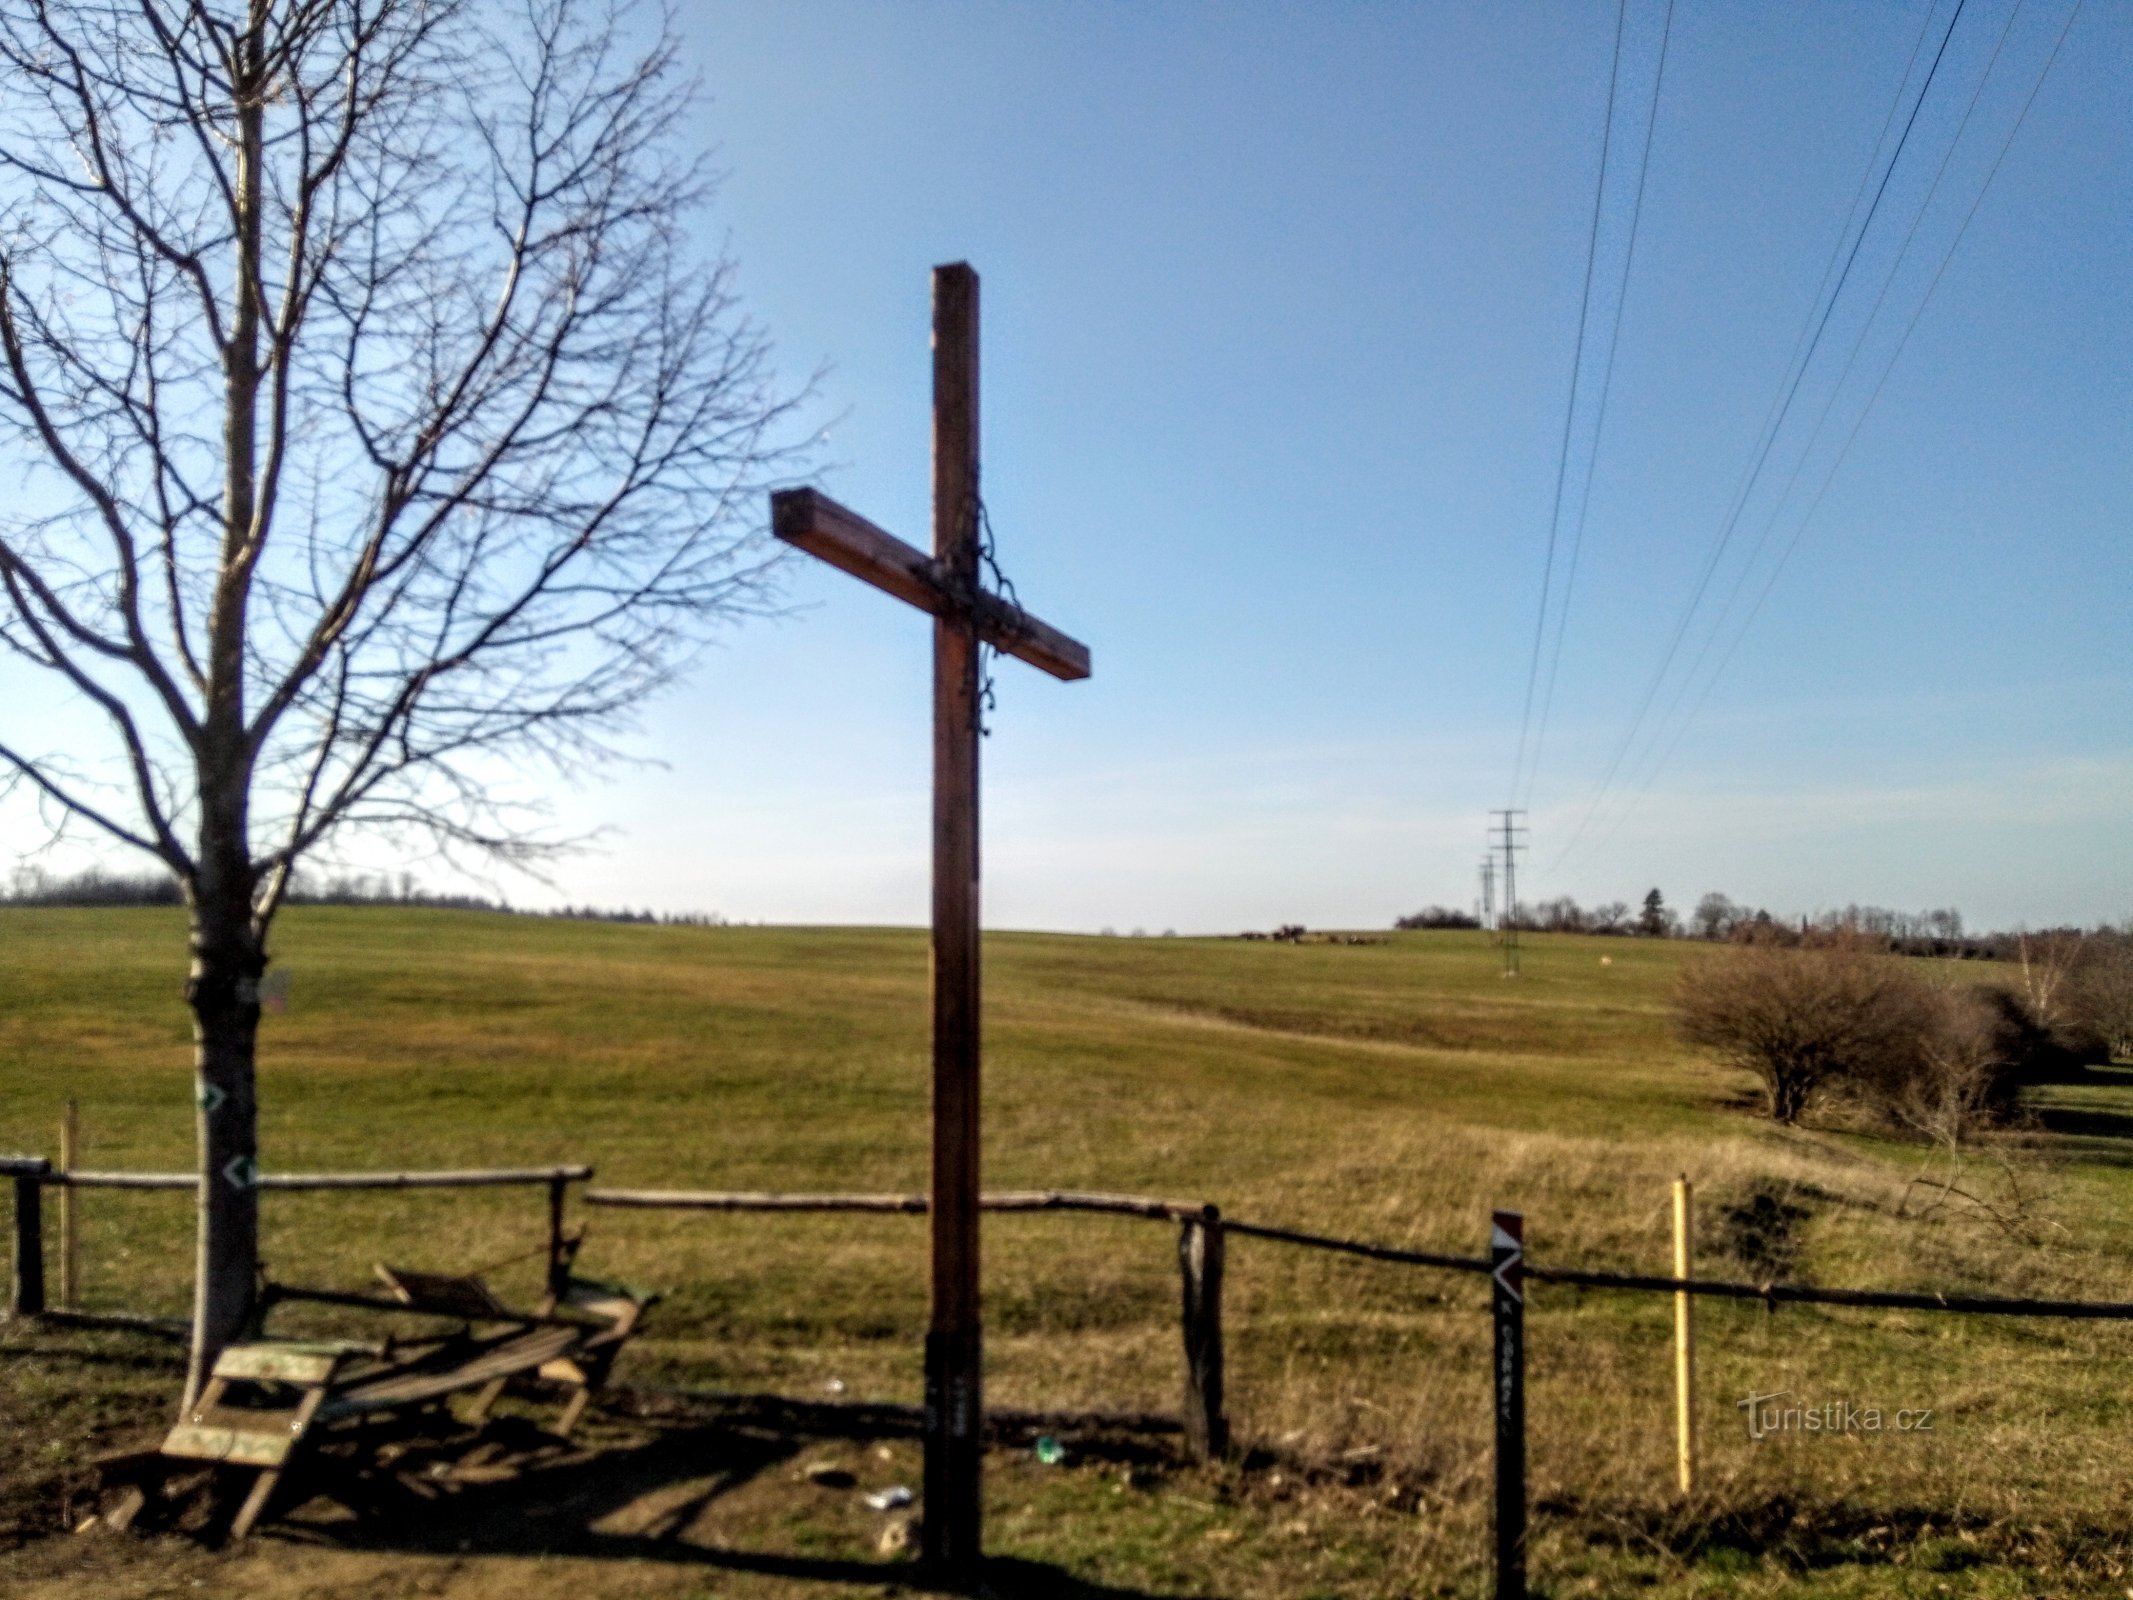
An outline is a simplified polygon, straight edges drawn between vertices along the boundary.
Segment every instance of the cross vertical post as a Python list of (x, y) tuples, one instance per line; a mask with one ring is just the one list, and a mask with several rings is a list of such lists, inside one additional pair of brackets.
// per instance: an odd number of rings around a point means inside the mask
[(1024, 610), (1006, 586), (998, 593), (983, 587), (979, 479), (978, 278), (966, 263), (936, 267), (933, 277), (933, 552), (930, 556), (810, 487), (776, 491), (770, 498), (774, 536), (934, 617), (932, 988), (933, 1021), (930, 1317), (925, 1349), (925, 1451), (923, 1553), (932, 1579), (966, 1593), (977, 1580), (981, 1558), (982, 1356), (979, 1282), (980, 1138), (979, 766), (981, 646), (1014, 657), (1063, 682), (1086, 679), (1092, 671), (1088, 647)]
[[(937, 614), (934, 625), (934, 736), (932, 977), (933, 1027), (930, 1325), (925, 1349), (926, 1447), (923, 1547), (928, 1564), (952, 1581), (973, 1573), (980, 1550), (982, 1359), (979, 1307), (980, 1078), (979, 817), (979, 643), (972, 611), (959, 607)], [(937, 267), (933, 276), (933, 522), (935, 563), (950, 591), (975, 595), (979, 586), (978, 279), (969, 265)]]

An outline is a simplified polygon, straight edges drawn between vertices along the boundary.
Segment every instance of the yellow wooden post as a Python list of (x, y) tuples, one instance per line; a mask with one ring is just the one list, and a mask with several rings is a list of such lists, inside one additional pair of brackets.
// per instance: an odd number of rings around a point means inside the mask
[[(69, 1309), (78, 1307), (79, 1274), (76, 1192), (71, 1184), (64, 1184), (59, 1191), (60, 1254), (59, 1269), (59, 1305)], [(68, 1175), (76, 1168), (78, 1157), (78, 1110), (76, 1101), (69, 1099), (65, 1105), (60, 1131), (58, 1171)]]
[[(1694, 1370), (1693, 1294), (1678, 1290), (1675, 1297), (1675, 1372), (1678, 1485), (1684, 1497), (1694, 1494), (1696, 1461), (1694, 1418)], [(1692, 1186), (1685, 1175), (1676, 1179), (1673, 1186), (1673, 1231), (1674, 1275), (1679, 1281), (1691, 1278), (1693, 1245)]]

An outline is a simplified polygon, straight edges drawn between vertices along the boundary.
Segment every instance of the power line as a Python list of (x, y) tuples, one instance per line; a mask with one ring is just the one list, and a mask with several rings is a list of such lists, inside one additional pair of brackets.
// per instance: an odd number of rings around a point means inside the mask
[(2076, 0), (1974, 200), (1942, 256), (1923, 295), (1886, 361), (1873, 389), (1742, 622), (1688, 714), (1609, 833), (1609, 838), (1651, 787), (1730, 664), (1808, 528), (1876, 403), (2011, 149), (2086, 0)]
[(1534, 740), (1533, 760), (1527, 772), (1526, 798), (1530, 801), (1538, 774), (1557, 678), (1611, 393), (1612, 376), (1641, 222), (1641, 213), (1671, 34), (1674, 0), (1668, 0), (1637, 174), (1627, 244), (1603, 366), (1591, 451), (1587, 456), (1562, 593)]
[(1590, 225), (1570, 385), (1566, 401), (1552, 509), (1544, 557), (1543, 576), (1510, 789), (1511, 798), (1516, 799), (1523, 769), (1552, 586), (1555, 554), (1560, 527), (1576, 400), (1581, 381), (1602, 207), (1605, 191), (1620, 70), (1627, 0), (1619, 0), (1600, 163)]
[[(1566, 858), (1586, 832), (1641, 730), (1715, 575), (1826, 330), (1939, 69), (1967, 1), (1958, 0), (1933, 59), (1875, 189), (1872, 201), (1856, 233), (1848, 227), (1866, 190), (1864, 179), (1831, 259), (1831, 269), (1843, 258), (1832, 288), (1829, 268), (1818, 293), (1819, 315), (1811, 311), (1777, 398), (1767, 416), (1758, 444), (1738, 485), (1726, 518), (1706, 558), (1686, 606), (1682, 610), (1657, 667), (1589, 805), (1558, 860)], [(1932, 19), (1930, 7), (1874, 151), (1877, 157)], [(1866, 174), (1870, 179), (1874, 164), (1871, 157)], [(1850, 232), (1849, 251), (1843, 244)]]
[[(1559, 866), (1581, 842), (1636, 739), (1700, 606), (1818, 348), (1932, 86), (1968, 0), (1957, 0), (1930, 66), (1881, 175), (1863, 221), (1854, 233), (1849, 228), (1850, 217), (1857, 215), (1857, 196), (1830, 265), (1843, 258), (1832, 288), (1828, 269), (1822, 279), (1827, 292), (1818, 291), (1818, 309), (1811, 310), (1804, 342), (1795, 344), (1795, 355), (1728, 512), (1660, 659), (1585, 811), (1555, 862)], [(1867, 167), (1869, 178), (1927, 32), (1933, 15), (1930, 8)]]
[[(1769, 514), (1658, 723), (1655, 728), (1664, 730), (1672, 721), (1698, 678), (1766, 549), (1803, 470), (1812, 457), (1903, 266), (1925, 218), (1929, 214), (2026, 1), (2016, 0), (1948, 144), (1932, 181), (1884, 275), (1876, 298), (1860, 324), (1839, 374), (1829, 390), (1807, 440), (1775, 496)], [(1628, 809), (1648, 791), (1659, 767), (1664, 765), (1724, 669), (1723, 665), (1706, 683), (1689, 714), (1640, 778), (1629, 780), (1639, 785)], [(1659, 752), (1664, 733), (1655, 731), (1646, 751), (1647, 758)], [(1729, 661), (1741, 635), (1737, 633), (1723, 660)], [(1759, 597), (1750, 616), (1762, 606)], [(1862, 424), (1866, 413), (1863, 409), (1857, 421)], [(1619, 828), (1619, 818), (1607, 837)], [(1820, 505), (1820, 491), (1813, 504)]]

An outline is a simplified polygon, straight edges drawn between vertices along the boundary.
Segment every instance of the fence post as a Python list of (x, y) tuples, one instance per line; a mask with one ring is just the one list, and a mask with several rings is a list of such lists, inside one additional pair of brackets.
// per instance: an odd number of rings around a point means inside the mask
[[(1694, 1324), (1693, 1295), (1684, 1290), (1675, 1293), (1675, 1372), (1678, 1487), (1685, 1498), (1694, 1494), (1696, 1477)], [(1692, 1277), (1693, 1241), (1692, 1185), (1684, 1174), (1676, 1179), (1673, 1186), (1673, 1232), (1674, 1276), (1683, 1282)]]
[[(79, 1248), (77, 1208), (77, 1190), (70, 1184), (59, 1188), (58, 1199), (60, 1239), (59, 1260), (59, 1305), (71, 1309), (79, 1306)], [(78, 1164), (78, 1110), (76, 1101), (70, 1098), (66, 1103), (61, 1124), (57, 1170), (62, 1174), (71, 1173)]]
[(1526, 1473), (1523, 1338), (1523, 1229), (1521, 1213), (1496, 1210), (1492, 1218), (1491, 1252), (1495, 1436), (1495, 1600), (1526, 1600)]
[(42, 1161), (27, 1169), (17, 1166), (14, 1177), (14, 1244), (10, 1310), (15, 1317), (40, 1315), (45, 1309), (41, 1197), (42, 1180), (48, 1168)]
[(565, 1258), (564, 1229), (567, 1180), (559, 1175), (550, 1178), (548, 1188), (549, 1237), (548, 1242), (547, 1292), (560, 1302), (568, 1290), (569, 1268)]
[(1197, 1459), (1214, 1460), (1227, 1453), (1228, 1438), (1224, 1396), (1224, 1354), (1221, 1321), (1221, 1304), (1225, 1251), (1224, 1231), (1218, 1207), (1209, 1204), (1199, 1216), (1183, 1219), (1179, 1242), (1182, 1289), (1182, 1326), (1185, 1360), (1184, 1427), (1189, 1448)]

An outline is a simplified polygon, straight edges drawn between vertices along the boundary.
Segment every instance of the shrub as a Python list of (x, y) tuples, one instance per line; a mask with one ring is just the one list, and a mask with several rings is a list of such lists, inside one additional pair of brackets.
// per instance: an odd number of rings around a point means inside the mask
[(2017, 997), (1993, 987), (1930, 990), (1921, 985), (1920, 1029), (1915, 1050), (1884, 1060), (1882, 1073), (1866, 1077), (1856, 1085), (1859, 1098), (1892, 1125), (1947, 1147), (1959, 1146), (1981, 1128), (2008, 1122), (2016, 1113), (2021, 1085), (2045, 1075), (2049, 1035), (2035, 1023)]
[(2076, 979), (2074, 1009), (2080, 1024), (2094, 1033), (2108, 1052), (2121, 1057), (2133, 1057), (2133, 922), (2123, 928), (2101, 930), (2089, 938), (2089, 957)]
[(1677, 1023), (1684, 1037), (1757, 1074), (1764, 1083), (1769, 1113), (1779, 1122), (1795, 1123), (1819, 1097), (1841, 1096), (1890, 1127), (1951, 1147), (2016, 1115), (2022, 1087), (2078, 1075), (2088, 1058), (2062, 1031), (2045, 1025), (2024, 996), (1995, 985), (1943, 988), (1924, 979), (1902, 959), (1882, 954), (1864, 939), (1800, 948), (1749, 945), (1684, 970), (1676, 992)]
[(1683, 1037), (1754, 1073), (1763, 1081), (1769, 1114), (1780, 1123), (1795, 1124), (1819, 1095), (1834, 1086), (1905, 1082), (1919, 1070), (1920, 1045), (1931, 1024), (1930, 992), (1895, 962), (1853, 943), (1798, 950), (1750, 945), (1694, 964), (1683, 971), (1675, 993), (1676, 1020)]

